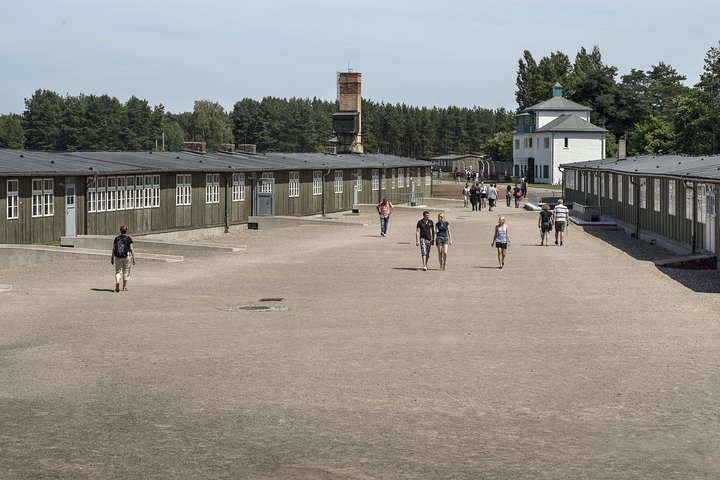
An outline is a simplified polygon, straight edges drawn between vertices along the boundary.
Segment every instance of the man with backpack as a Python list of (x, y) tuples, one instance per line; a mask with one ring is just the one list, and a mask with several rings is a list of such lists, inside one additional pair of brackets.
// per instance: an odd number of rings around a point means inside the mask
[(120, 292), (120, 279), (122, 278), (123, 285), (122, 290), (126, 291), (131, 266), (130, 262), (132, 259), (132, 265), (135, 265), (135, 257), (132, 237), (127, 236), (128, 227), (124, 225), (120, 227), (120, 235), (116, 236), (113, 242), (113, 246), (111, 254), (111, 264), (115, 266), (115, 277), (116, 279), (115, 292)]

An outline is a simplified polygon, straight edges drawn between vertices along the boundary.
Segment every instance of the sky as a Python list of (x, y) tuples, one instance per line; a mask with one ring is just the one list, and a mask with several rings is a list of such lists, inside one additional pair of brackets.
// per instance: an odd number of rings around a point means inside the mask
[(720, 45), (720, 3), (716, 0), (655, 1), (581, 0), (530, 1), (526, 0), (365, 0), (353, 2), (321, 0), (127, 0), (120, 2), (93, 0), (1, 0), (2, 24), (0, 31), (0, 114), (24, 112), (24, 101), (40, 88), (64, 95), (111, 95), (124, 102), (133, 95), (174, 113), (192, 111), (195, 100), (217, 101), (229, 112), (240, 99), (266, 97), (336, 99), (336, 72), (349, 70), (362, 73), (363, 97), (378, 102), (416, 106), (506, 108), (514, 111), (518, 60), (527, 48), (537, 61), (557, 50), (573, 59), (581, 47), (599, 46), (604, 63), (618, 67), (618, 78), (633, 68), (646, 70), (662, 61), (674, 67), (692, 85), (698, 81), (708, 49)]

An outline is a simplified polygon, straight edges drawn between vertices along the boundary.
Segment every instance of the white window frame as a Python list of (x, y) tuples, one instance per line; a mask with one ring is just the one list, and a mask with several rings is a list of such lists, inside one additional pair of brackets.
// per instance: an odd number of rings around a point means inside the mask
[(6, 215), (8, 220), (19, 219), (19, 179), (8, 179), (6, 183), (7, 189), (7, 208)]
[(391, 172), (391, 189), (395, 189), (396, 187), (396, 169), (392, 169)]
[(245, 184), (246, 182), (245, 177), (245, 173), (234, 173), (232, 179), (232, 202), (238, 202), (245, 201)]
[(397, 172), (397, 180), (398, 188), (404, 188), (404, 177), (405, 173), (403, 168), (399, 168)]
[(152, 186), (152, 200), (151, 207), (156, 208), (160, 208), (160, 174), (156, 175), (153, 175)]
[(693, 216), (693, 205), (694, 201), (693, 194), (693, 190), (686, 188), (685, 190), (686, 194), (685, 209), (685, 218), (688, 220), (692, 220)]
[(338, 194), (342, 194), (343, 192), (343, 171), (341, 170), (335, 170), (334, 177), (334, 193)]
[(317, 196), (322, 195), (323, 191), (323, 171), (313, 171), (313, 196)]
[(215, 173), (206, 173), (206, 204), (215, 204), (219, 203), (219, 174)]
[(289, 174), (288, 189), (290, 198), (296, 198), (300, 196), (300, 171), (290, 171)]
[(677, 205), (676, 192), (676, 181), (671, 179), (672, 180), (668, 180), (668, 213), (671, 215), (676, 216)]
[(356, 172), (355, 182), (357, 189), (358, 192), (362, 191), (362, 169), (357, 169)]
[(514, 148), (515, 150), (519, 150), (520, 148), (520, 139), (515, 139), (514, 142)]
[(614, 174), (609, 173), (608, 176), (608, 181), (607, 188), (608, 198), (612, 201), (614, 197), (613, 188), (613, 182)]
[(659, 178), (653, 178), (653, 190), (654, 198), (653, 207), (654, 211), (659, 212), (661, 211), (661, 197), (660, 193), (661, 183)]
[(617, 200), (619, 203), (623, 203), (623, 183), (624, 183), (622, 175), (618, 175), (617, 178)]
[(647, 205), (647, 180), (644, 176), (639, 179), (639, 197), (640, 195), (639, 201), (641, 209), (646, 209)]
[(143, 203), (142, 208), (151, 208), (152, 204), (152, 197), (153, 175), (145, 175), (143, 182)]
[(380, 186), (381, 190), (387, 190), (387, 180), (386, 171), (384, 168), (381, 173), (380, 182)]
[(380, 173), (379, 169), (373, 169), (372, 171), (372, 175), (371, 190), (374, 191), (378, 191), (380, 188)]
[(125, 183), (126, 179), (123, 175), (116, 178), (117, 192), (117, 210), (125, 210), (127, 203), (127, 192), (125, 187)]
[(97, 205), (96, 212), (105, 212), (107, 208), (107, 193), (106, 189), (107, 181), (106, 177), (97, 177), (97, 183), (95, 187), (97, 194)]
[[(268, 193), (273, 194), (273, 182), (265, 182), (261, 181), (259, 191), (261, 193)], [(274, 179), (274, 172), (261, 172), (261, 180), (270, 180)]]
[(704, 224), (706, 223), (707, 205), (707, 188), (705, 184), (698, 184), (696, 188), (697, 188), (697, 213), (698, 217), (697, 219), (698, 223)]
[(117, 186), (116, 177), (110, 176), (106, 178), (107, 204), (107, 211), (113, 211), (117, 210)]
[(143, 195), (144, 189), (144, 176), (135, 176), (135, 209), (142, 209), (144, 204), (143, 203), (144, 193)]
[(32, 179), (32, 217), (42, 217), (43, 209), (43, 184), (42, 179)]
[(427, 186), (431, 185), (431, 169), (428, 167), (426, 167), (425, 170), (425, 185)]
[(125, 186), (127, 194), (126, 203), (126, 209), (135, 209), (135, 176), (127, 176), (125, 180)]
[(634, 192), (635, 186), (633, 183), (631, 178), (629, 178), (627, 184), (628, 182), (628, 190), (627, 201), (628, 205), (634, 205)]
[(187, 206), (191, 205), (192, 193), (192, 174), (176, 174), (176, 206)]
[(544, 137), (544, 147), (545, 149), (549, 149), (550, 139), (549, 137)]

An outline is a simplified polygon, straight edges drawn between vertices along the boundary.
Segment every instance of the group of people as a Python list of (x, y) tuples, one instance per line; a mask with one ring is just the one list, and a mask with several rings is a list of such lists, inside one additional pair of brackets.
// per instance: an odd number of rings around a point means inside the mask
[(467, 208), (469, 203), (472, 207), (472, 211), (480, 211), (484, 208), (488, 208), (491, 212), (495, 206), (496, 207), (499, 191), (496, 184), (490, 184), (486, 186), (483, 181), (474, 185), (466, 183), (462, 193), (465, 208)]
[(565, 233), (568, 223), (568, 208), (564, 204), (563, 199), (559, 199), (555, 207), (551, 210), (548, 204), (544, 204), (539, 214), (538, 223), (538, 228), (540, 229), (541, 245), (549, 246), (550, 241), (549, 236), (554, 226), (555, 234), (555, 245), (563, 246), (564, 242)]

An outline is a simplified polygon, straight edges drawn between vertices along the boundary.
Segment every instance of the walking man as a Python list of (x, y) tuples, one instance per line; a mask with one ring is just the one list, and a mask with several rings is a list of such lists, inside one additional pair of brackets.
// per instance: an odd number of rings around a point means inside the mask
[(489, 211), (493, 211), (493, 209), (496, 205), (497, 195), (498, 194), (497, 190), (496, 185), (491, 184), (488, 188), (487, 190), (487, 194), (489, 206)]
[(113, 242), (113, 248), (111, 254), (111, 264), (115, 266), (115, 276), (116, 282), (115, 289), (116, 293), (120, 291), (120, 281), (122, 277), (122, 290), (127, 291), (127, 283), (130, 273), (130, 257), (132, 260), (132, 265), (135, 265), (135, 257), (132, 237), (127, 236), (128, 227), (124, 225), (120, 227), (120, 235), (116, 236)]
[(428, 211), (423, 211), (423, 218), (417, 222), (416, 231), (416, 246), (420, 247), (421, 258), (422, 262), (422, 270), (426, 272), (431, 248), (434, 242), (435, 228), (434, 222), (430, 219), (430, 215)]
[(569, 219), (568, 216), (568, 208), (564, 204), (563, 199), (559, 199), (554, 209), (555, 235), (555, 245), (558, 245), (558, 238), (559, 240), (559, 245), (563, 245), (564, 238), (565, 234), (565, 229), (567, 228)]
[(376, 205), (377, 210), (380, 217), (381, 236), (384, 237), (387, 235), (387, 229), (389, 221), (390, 216), (394, 209), (394, 205), (385, 198), (383, 198), (381, 202)]

